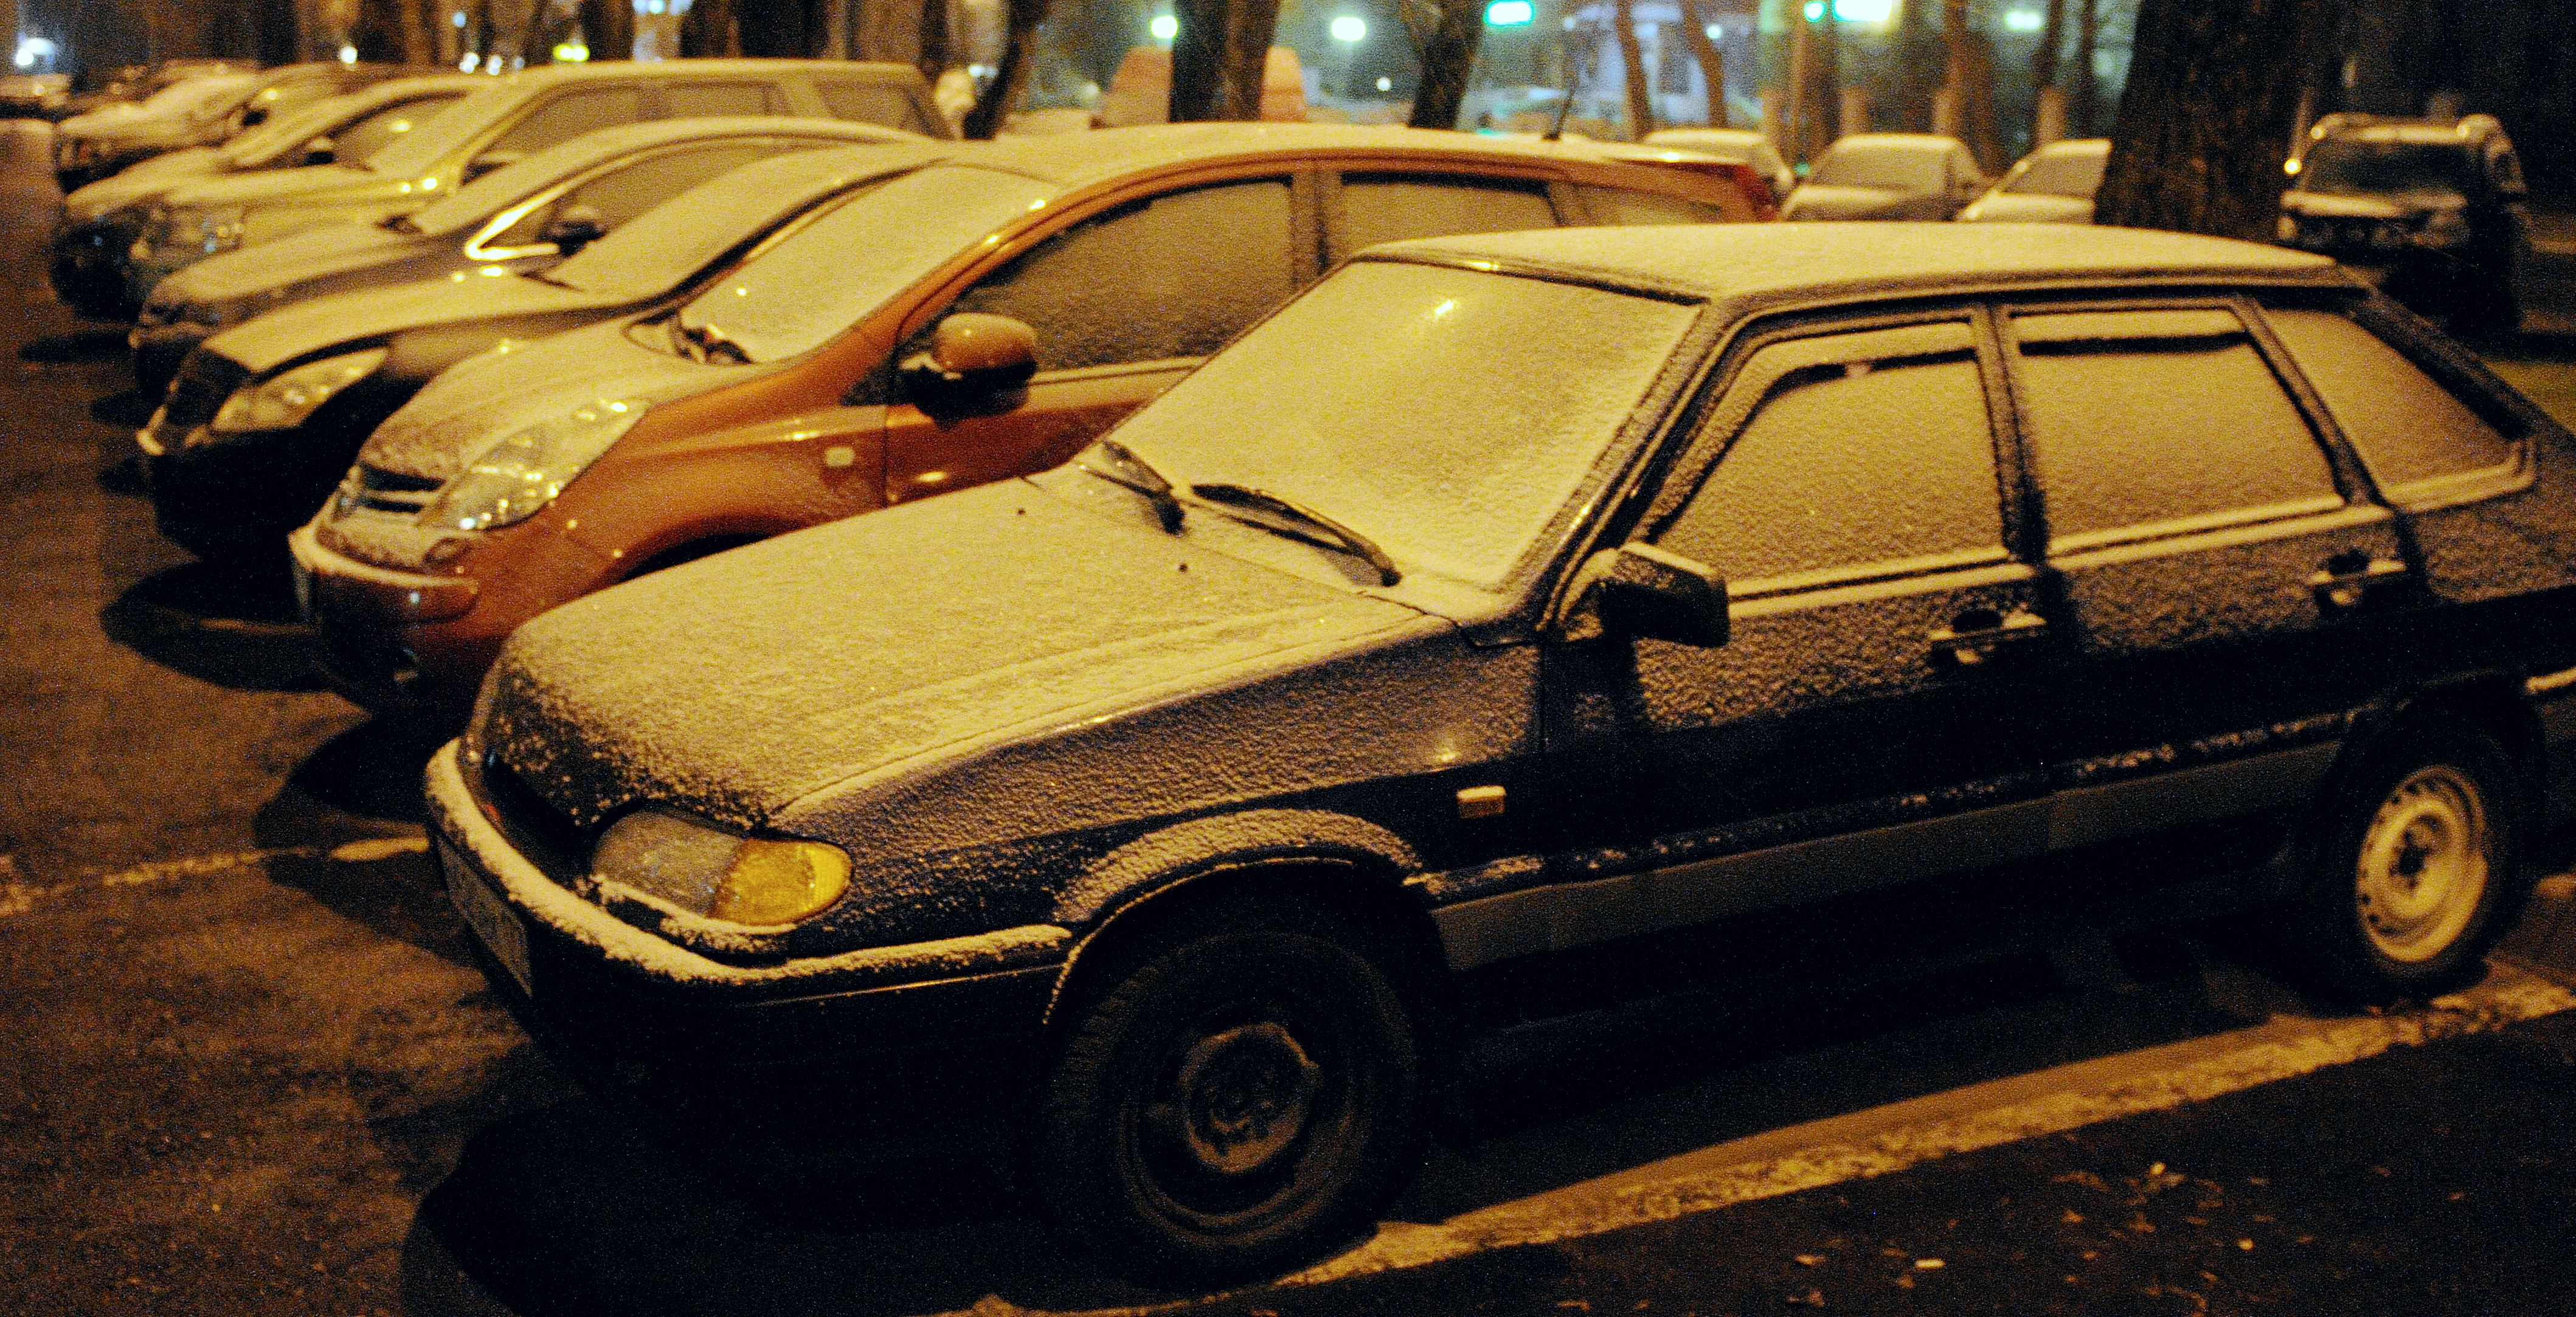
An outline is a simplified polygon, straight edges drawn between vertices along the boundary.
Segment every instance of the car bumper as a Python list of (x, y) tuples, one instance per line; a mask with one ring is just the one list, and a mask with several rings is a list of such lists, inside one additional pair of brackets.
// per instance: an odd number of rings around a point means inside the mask
[(67, 227), (54, 235), (48, 268), (49, 281), (60, 300), (83, 318), (107, 321), (130, 321), (140, 309), (140, 302), (129, 302), (124, 261), (134, 235), (120, 226), (86, 223)]
[(1024, 1092), (1072, 934), (1054, 925), (1005, 930), (987, 936), (755, 964), (734, 964), (704, 956), (629, 923), (565, 888), (525, 855), (452, 741), (431, 760), (425, 785), (438, 863), (494, 991), (549, 1053), (586, 1084), (643, 1113), (749, 1137), (772, 1149), (812, 1151), (825, 1144), (885, 1156), (953, 1153), (1000, 1131)]
[[(398, 571), (358, 560), (323, 545), (309, 523), (287, 536), (298, 603), (307, 621), (315, 626), (322, 644), (319, 668), (326, 681), (347, 698), (375, 712), (416, 720), (452, 724), (461, 720), (489, 654), (474, 664), (472, 654), (458, 655), (453, 622), (472, 611), (482, 590), (478, 581), (464, 576)], [(497, 649), (497, 638), (486, 645), (469, 636), (462, 639), (474, 654)], [(441, 679), (460, 669), (474, 674), (472, 679)]]
[(138, 387), (147, 398), (163, 398), (188, 353), (212, 336), (215, 331), (203, 325), (182, 322), (138, 327), (129, 333), (128, 342), (134, 356), (134, 366)]
[(236, 556), (246, 553), (273, 553), (329, 499), (343, 465), (311, 462), (309, 436), (290, 430), (227, 437), (223, 442), (194, 447), (165, 445), (150, 430), (139, 436), (158, 529), (167, 538), (203, 556)]

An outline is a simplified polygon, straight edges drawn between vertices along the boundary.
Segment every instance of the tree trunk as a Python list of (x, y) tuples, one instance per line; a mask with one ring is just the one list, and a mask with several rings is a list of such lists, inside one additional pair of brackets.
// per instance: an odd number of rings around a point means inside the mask
[(1705, 118), (1709, 127), (1729, 127), (1730, 116), (1725, 97), (1726, 70), (1724, 53), (1707, 34), (1707, 20), (1695, 0), (1677, 0), (1681, 10), (1680, 25), (1707, 87), (1707, 109)]
[(1810, 64), (1809, 110), (1819, 154), (1841, 135), (1843, 127), (1843, 101), (1840, 71), (1840, 24), (1829, 1), (1813, 23), (1818, 37)]
[[(1037, 30), (1047, 15), (1050, 0), (1006, 0), (1004, 49), (998, 69), (960, 126), (964, 137), (989, 140), (1002, 126), (1011, 107), (1017, 103), (1026, 84)], [(1178, 75), (1176, 58), (1175, 83)]]
[(1416, 37), (1421, 57), (1417, 89), (1409, 121), (1414, 128), (1456, 129), (1483, 28), (1483, 5), (1474, 0), (1450, 0), (1438, 8), (1436, 24)]
[(683, 18), (680, 28), (683, 57), (727, 57), (742, 54), (735, 0), (696, 0)]
[(1222, 65), (1218, 81), (1220, 101), (1215, 117), (1239, 121), (1260, 120), (1268, 54), (1272, 45), (1281, 0), (1234, 0), (1225, 7), (1227, 16)]
[(1983, 167), (1991, 172), (1999, 167), (2002, 154), (1994, 104), (1994, 73), (1991, 50), (1983, 35), (1969, 28), (1967, 0), (1946, 0), (1944, 11), (1944, 38), (1947, 54), (1944, 93), (1953, 103), (1958, 134)]
[(2260, 239), (2268, 236), (2287, 177), (2282, 168), (2302, 97), (2331, 56), (2340, 0), (2239, 0), (2222, 7), (2196, 0), (2143, 0), (2138, 17), (2130, 75), (2112, 135), (2114, 145), (2096, 207), (2101, 222)]
[(632, 60), (634, 51), (633, 7), (629, 0), (581, 0), (578, 13), (591, 61), (616, 60)]
[(921, 0), (916, 63), (925, 78), (935, 86), (938, 78), (952, 65), (950, 9), (950, 0)]
[(1812, 160), (1820, 153), (1820, 145), (1814, 141), (1814, 121), (1809, 109), (1807, 92), (1811, 79), (1813, 44), (1810, 25), (1793, 3), (1791, 11), (1787, 77), (1777, 113), (1781, 121), (1774, 145), (1793, 163)]
[(1652, 105), (1652, 86), (1648, 83), (1640, 43), (1636, 33), (1631, 0), (1613, 0), (1613, 25), (1623, 61), (1623, 76), (1632, 140), (1641, 141), (1656, 128)]
[(2078, 136), (2091, 137), (2098, 135), (2100, 120), (2100, 87), (2096, 61), (2099, 32), (2099, 0), (2079, 0), (2078, 34), (2075, 55), (2077, 69), (2071, 109), (2072, 131)]

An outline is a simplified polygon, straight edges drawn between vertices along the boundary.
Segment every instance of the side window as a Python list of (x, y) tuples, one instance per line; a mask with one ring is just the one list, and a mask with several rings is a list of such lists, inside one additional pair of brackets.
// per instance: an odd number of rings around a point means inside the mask
[(1712, 414), (1701, 442), (1731, 433), (1722, 454), (1658, 539), (1659, 546), (1717, 568), (1734, 585), (1768, 579), (1893, 573), (1972, 557), (2003, 557), (2002, 523), (1987, 399), (1969, 331), (1964, 324), (1946, 323), (1788, 341), (1760, 349), (1745, 363), (1731, 396)]
[(783, 112), (783, 100), (774, 89), (757, 82), (675, 83), (665, 88), (666, 117), (687, 117), (773, 114)]
[(905, 88), (845, 79), (818, 78), (812, 86), (833, 117), (847, 121), (871, 123), (921, 133), (932, 132), (930, 125), (923, 119), (919, 104)]
[(779, 145), (736, 142), (658, 154), (623, 163), (568, 190), (553, 201), (533, 208), (499, 235), (482, 243), (485, 248), (513, 248), (541, 242), (543, 229), (557, 215), (577, 204), (597, 210), (606, 229), (613, 229), (683, 191), (780, 149)]
[(1341, 179), (1340, 204), (1343, 237), (1349, 251), (1385, 242), (1424, 237), (1551, 228), (1558, 222), (1544, 185), (1540, 181), (1395, 174), (1347, 174)]
[(1598, 224), (1620, 226), (1720, 223), (1736, 218), (1720, 207), (1670, 195), (1620, 188), (1581, 186), (1578, 190), (1593, 221)]
[(2328, 464), (2313, 432), (2232, 312), (2200, 310), (2025, 314), (2013, 316), (2024, 424), (2053, 539), (2059, 542), (2155, 523), (2245, 515), (2281, 515), (2341, 505)]
[(439, 113), (460, 98), (460, 94), (424, 97), (387, 106), (345, 126), (333, 136), (335, 158), (342, 162), (359, 163)]
[(1281, 179), (1209, 186), (1129, 204), (1056, 235), (976, 284), (950, 309), (1011, 315), (1036, 329), (1041, 368), (1055, 370), (1204, 355), (1293, 292), (1290, 186)]
[(571, 91), (547, 101), (511, 128), (487, 151), (489, 155), (507, 158), (520, 158), (598, 129), (638, 122), (644, 115), (643, 91), (633, 87), (607, 87)]
[(2271, 309), (2265, 316), (2383, 491), (2452, 476), (2512, 467), (2519, 455), (2518, 446), (2385, 341), (2343, 315), (2317, 310)]

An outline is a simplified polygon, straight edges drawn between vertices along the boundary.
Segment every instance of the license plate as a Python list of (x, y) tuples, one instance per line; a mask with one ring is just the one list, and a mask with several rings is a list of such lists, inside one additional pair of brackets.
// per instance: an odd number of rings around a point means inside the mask
[(439, 847), (442, 868), (451, 899), (479, 942), (509, 973), (522, 992), (534, 995), (527, 934), (518, 916), (465, 861), (443, 843)]

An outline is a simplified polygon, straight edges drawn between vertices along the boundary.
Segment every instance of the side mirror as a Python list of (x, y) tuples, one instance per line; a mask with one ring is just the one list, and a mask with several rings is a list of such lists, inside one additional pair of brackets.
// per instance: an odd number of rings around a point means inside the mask
[(464, 181), (470, 181), (517, 162), (521, 158), (517, 153), (489, 152), (470, 161), (463, 167), (462, 176)]
[(336, 145), (333, 139), (327, 135), (310, 140), (305, 147), (304, 164), (309, 165), (322, 165), (334, 163), (336, 159)]
[(254, 106), (244, 110), (239, 117), (239, 126), (243, 129), (257, 127), (269, 118), (268, 108)]
[(1009, 317), (980, 313), (956, 313), (943, 318), (934, 331), (929, 351), (917, 353), (903, 362), (900, 371), (915, 400), (937, 402), (1008, 391), (1024, 385), (1036, 372), (1036, 333), (1028, 324)]
[(1723, 579), (1713, 568), (1640, 542), (1595, 552), (1578, 571), (1563, 633), (1570, 640), (1607, 635), (1652, 639), (1703, 648), (1726, 645), (1730, 634), (1728, 594)]
[(606, 221), (597, 209), (588, 205), (576, 203), (556, 213), (540, 231), (540, 239), (555, 245), (561, 254), (568, 256), (606, 234)]

